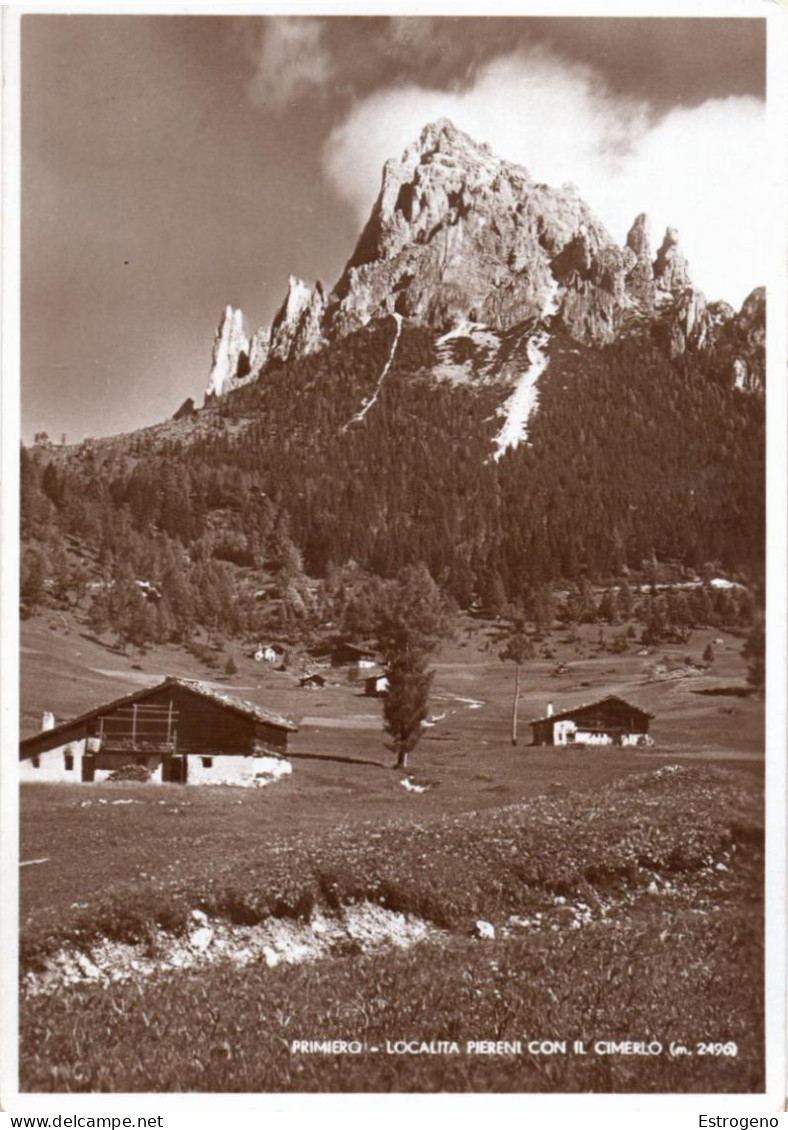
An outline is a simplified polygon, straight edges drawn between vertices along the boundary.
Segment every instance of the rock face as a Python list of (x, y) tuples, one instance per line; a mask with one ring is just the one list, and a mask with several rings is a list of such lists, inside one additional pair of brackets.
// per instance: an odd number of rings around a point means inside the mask
[(655, 282), (650, 243), (648, 220), (645, 214), (641, 213), (635, 220), (627, 235), (626, 243), (627, 249), (635, 256), (635, 262), (626, 274), (627, 289), (632, 298), (648, 309), (654, 308)]
[(731, 354), (731, 380), (735, 387), (747, 392), (762, 392), (765, 388), (766, 293), (764, 287), (754, 289), (745, 300), (739, 312), (726, 323), (723, 338), (723, 347), (727, 346)]
[[(376, 319), (394, 315), (444, 334), (457, 325), (484, 326), (500, 332), (530, 321), (565, 331), (579, 341), (601, 346), (636, 325), (650, 324), (674, 357), (690, 349), (715, 348), (734, 312), (726, 303), (709, 304), (693, 283), (675, 228), (668, 228), (653, 259), (646, 215), (637, 216), (621, 248), (570, 186), (555, 188), (536, 183), (525, 168), (494, 156), (487, 145), (477, 143), (444, 118), (430, 124), (400, 158), (385, 162), (380, 193), (351, 257), (328, 297), (319, 282), (313, 288), (291, 275), (286, 296), (269, 329), (260, 329), (247, 343), (239, 311), (226, 310), (216, 341), (208, 393), (219, 394), (260, 375), (271, 361), (302, 357)], [(764, 378), (757, 361), (763, 302), (754, 301), (740, 313), (739, 351), (735, 380), (744, 388), (756, 387)]]
[(666, 232), (654, 263), (654, 276), (657, 286), (661, 291), (675, 294), (692, 285), (687, 261), (679, 246), (679, 238), (677, 229), (669, 227)]
[(243, 328), (243, 312), (227, 305), (214, 340), (212, 367), (205, 396), (220, 396), (249, 374), (249, 343)]
[(570, 331), (582, 338), (607, 341), (615, 332), (616, 310), (624, 294), (624, 271), (630, 261), (571, 188), (555, 189), (535, 183), (525, 168), (500, 159), (443, 119), (429, 125), (401, 159), (386, 162), (380, 194), (354, 252), (328, 301), (327, 322), (331, 333), (344, 334), (377, 317), (396, 312), (416, 322), (442, 330), (461, 320), (483, 323), (502, 330), (530, 318), (541, 318), (558, 312)]
[(268, 356), (286, 360), (292, 356), (304, 356), (316, 350), (323, 342), (321, 324), (325, 306), (325, 299), (321, 283), (317, 283), (314, 290), (301, 280), (291, 275), (288, 281), (288, 291), (285, 299), (271, 325), (269, 351)]
[(271, 332), (270, 327), (264, 327), (257, 330), (250, 341), (249, 356), (250, 373), (257, 377), (267, 363), (270, 353)]

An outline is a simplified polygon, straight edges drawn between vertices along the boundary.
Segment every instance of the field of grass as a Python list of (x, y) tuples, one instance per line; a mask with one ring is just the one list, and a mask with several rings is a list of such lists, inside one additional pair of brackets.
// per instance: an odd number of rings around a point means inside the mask
[[(595, 790), (423, 822), (398, 821), (381, 828), (348, 827), (251, 846), (246, 858), (221, 856), (201, 878), (177, 879), (168, 865), (153, 882), (130, 885), (48, 924), (29, 922), (22, 941), (25, 962), (34, 968), (54, 942), (89, 947), (98, 936), (140, 941), (158, 929), (185, 931), (189, 908), (247, 925), (275, 916), (308, 920), (316, 904), (333, 910), (364, 900), (418, 916), (447, 932), (442, 940), (423, 943), (409, 952), (339, 957), (295, 968), (215, 966), (200, 972), (171, 972), (129, 985), (80, 985), (25, 1001), (22, 1046), (25, 1090), (664, 1090), (757, 1090), (762, 1086), (761, 796), (753, 774), (701, 767), (646, 771)], [(387, 1040), (547, 1039), (628, 1040), (737, 1043), (736, 1056), (650, 1057), (520, 1057), (300, 1056), (290, 1053), (289, 1040), (358, 1039), (373, 1047)], [(484, 942), (471, 938), (478, 918), (494, 924), (497, 938)]]
[[(277, 671), (267, 664), (254, 662), (241, 648), (230, 649), (239, 671), (229, 680), (173, 645), (159, 647), (142, 656), (120, 653), (89, 639), (72, 615), (55, 618), (36, 617), (22, 624), (21, 685), (21, 736), (36, 732), (45, 709), (64, 719), (169, 675), (217, 680), (240, 697), (301, 721), (307, 719), (292, 746), (298, 752), (358, 755), (390, 761), (379, 724), (380, 704), (349, 682), (343, 670), (326, 670), (330, 685), (316, 692), (298, 686), (304, 657), (297, 657), (290, 671)], [(739, 656), (743, 640), (720, 629), (698, 630), (687, 644), (651, 648), (644, 657), (640, 644), (630, 641), (627, 652), (614, 654), (599, 645), (599, 627), (587, 624), (569, 631), (554, 630), (544, 642), (552, 657), (541, 654), (524, 668), (520, 714), (521, 743), (530, 742), (529, 719), (543, 715), (549, 700), (558, 709), (614, 692), (655, 713), (652, 731), (659, 750), (676, 753), (697, 752), (710, 755), (763, 754), (763, 702), (756, 697), (707, 697), (696, 692), (720, 686), (745, 686), (746, 662)], [(511, 666), (498, 660), (494, 624), (464, 618), (455, 640), (445, 643), (435, 656), (433, 711), (446, 717), (424, 737), (418, 759), (437, 741), (451, 752), (499, 747), (508, 744), (513, 676)], [(709, 642), (715, 649), (714, 664), (701, 671), (701, 655)], [(692, 674), (680, 674), (686, 656), (700, 665)], [(605, 641), (624, 630), (606, 628)], [(479, 709), (471, 709), (467, 699), (483, 703)], [(353, 726), (336, 726), (342, 720), (353, 720)], [(555, 674), (560, 663), (567, 670)]]

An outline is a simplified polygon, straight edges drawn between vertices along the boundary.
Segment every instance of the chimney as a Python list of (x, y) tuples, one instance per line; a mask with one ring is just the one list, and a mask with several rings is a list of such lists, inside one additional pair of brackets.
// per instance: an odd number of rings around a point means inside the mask
[(554, 712), (553, 707), (553, 703), (548, 701), (546, 715), (548, 717), (552, 716)]
[(53, 729), (55, 725), (55, 717), (53, 713), (49, 711), (45, 711), (42, 717), (41, 732), (45, 732)]

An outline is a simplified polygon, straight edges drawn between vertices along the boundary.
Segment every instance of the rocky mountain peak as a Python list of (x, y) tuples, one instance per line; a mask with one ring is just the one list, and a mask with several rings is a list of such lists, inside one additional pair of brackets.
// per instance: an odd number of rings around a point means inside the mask
[(498, 157), (443, 118), (427, 126), (400, 159), (386, 162), (380, 194), (354, 252), (328, 301), (327, 320), (330, 334), (345, 334), (377, 317), (396, 313), (439, 330), (466, 318), (502, 330), (527, 319), (556, 314), (567, 291), (572, 291), (561, 315), (579, 337), (608, 341), (613, 331), (613, 307), (623, 295), (623, 269), (628, 259), (570, 186), (559, 189), (536, 183), (525, 168)]
[(626, 246), (634, 257), (634, 263), (627, 273), (626, 282), (628, 291), (638, 302), (647, 307), (653, 306), (655, 286), (648, 217), (642, 212), (635, 219), (627, 235)]
[(679, 234), (677, 229), (673, 227), (667, 227), (665, 234), (654, 263), (654, 275), (657, 286), (661, 291), (674, 293), (692, 285), (692, 281), (687, 260), (679, 246)]
[(477, 143), (443, 117), (426, 126), (417, 140), (405, 150), (401, 158), (390, 158), (384, 165), (380, 194), (349, 263), (349, 268), (379, 259), (391, 259), (408, 244), (425, 238), (434, 226), (470, 208), (471, 194), (484, 184), (489, 185), (505, 163), (492, 155), (489, 146)]
[(650, 234), (648, 216), (644, 213), (640, 213), (635, 219), (627, 235), (626, 246), (634, 252), (638, 260), (646, 259), (650, 260), (651, 256), (650, 249)]
[[(385, 162), (379, 194), (348, 263), (330, 294), (291, 275), (285, 299), (268, 329), (258, 330), (249, 344), (229, 307), (216, 340), (209, 392), (217, 393), (260, 374), (270, 360), (301, 357), (374, 321), (394, 315), (442, 333), (459, 324), (480, 325), (501, 332), (532, 321), (563, 330), (579, 341), (597, 345), (610, 342), (633, 326), (653, 322), (673, 356), (714, 343), (724, 320), (722, 306), (709, 307), (703, 294), (693, 286), (676, 228), (668, 227), (656, 256), (652, 257), (648, 219), (643, 212), (634, 219), (623, 247), (617, 244), (570, 184), (557, 189), (535, 181), (524, 167), (498, 157), (444, 117), (428, 124), (401, 156)], [(238, 367), (248, 366), (251, 376), (243, 378)]]

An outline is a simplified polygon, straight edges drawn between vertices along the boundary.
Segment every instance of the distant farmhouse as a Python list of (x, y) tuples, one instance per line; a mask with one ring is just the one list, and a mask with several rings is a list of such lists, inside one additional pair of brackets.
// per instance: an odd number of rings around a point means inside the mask
[(289, 734), (298, 730), (294, 723), (200, 682), (170, 677), (153, 687), (131, 693), (23, 740), (20, 744), (20, 778), (24, 781), (99, 781), (128, 764), (145, 766), (154, 781), (189, 784), (211, 781), (254, 781), (262, 758), (286, 757)]
[(271, 644), (260, 643), (255, 650), (252, 657), (259, 662), (264, 661), (270, 663), (284, 662), (286, 656), (286, 650), (284, 646), (275, 643)]
[(301, 678), (299, 682), (299, 687), (310, 689), (320, 689), (324, 687), (326, 683), (326, 680), (324, 676), (318, 673), (311, 673)]
[(531, 722), (534, 745), (640, 746), (654, 744), (649, 734), (649, 724), (654, 715), (628, 703), (618, 696), (611, 695), (597, 701), (583, 704), (555, 714), (552, 705), (548, 704), (546, 715)]
[(348, 665), (353, 666), (360, 670), (373, 668), (377, 665), (373, 649), (361, 647), (348, 643), (343, 643), (334, 647), (330, 654), (330, 662), (333, 667)]
[(379, 697), (386, 694), (389, 688), (389, 678), (383, 673), (379, 673), (368, 676), (365, 680), (365, 695), (371, 697)]

